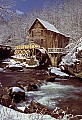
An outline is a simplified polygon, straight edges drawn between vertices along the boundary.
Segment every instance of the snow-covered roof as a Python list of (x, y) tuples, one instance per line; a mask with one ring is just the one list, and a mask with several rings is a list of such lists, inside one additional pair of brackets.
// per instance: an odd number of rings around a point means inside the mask
[[(42, 20), (38, 18), (34, 21), (38, 20), (46, 29), (56, 33), (58, 33), (64, 36), (69, 38), (70, 36), (64, 34), (58, 31), (53, 24), (50, 24), (49, 22)], [(30, 28), (29, 31), (31, 29), (35, 22), (34, 22)]]
[(36, 19), (39, 20), (44, 27), (48, 30), (58, 33), (60, 33), (55, 27), (55, 26), (51, 24), (46, 21), (42, 20), (38, 18)]

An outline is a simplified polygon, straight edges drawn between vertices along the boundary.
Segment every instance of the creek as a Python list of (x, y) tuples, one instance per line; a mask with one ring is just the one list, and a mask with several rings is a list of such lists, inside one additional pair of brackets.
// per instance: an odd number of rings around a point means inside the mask
[[(26, 96), (30, 97), (29, 98), (27, 102), (28, 104), (31, 101), (39, 102), (40, 103), (47, 106), (52, 109), (56, 109), (54, 108), (59, 107), (66, 111), (67, 110), (69, 109), (69, 113), (71, 114), (78, 115), (78, 114), (82, 115), (82, 83), (81, 79), (70, 76), (70, 78), (69, 79), (65, 79), (57, 78), (52, 82), (46, 82), (46, 78), (47, 79), (49, 75), (47, 70), (42, 68), (40, 69), (26, 69), (23, 71), (15, 71), (5, 70), (4, 72), (0, 72), (0, 82), (3, 88), (7, 87), (14, 86), (19, 82), (21, 81), (26, 84), (29, 81), (40, 81), (41, 83), (41, 84), (38, 91), (26, 91)], [(19, 104), (19, 106), (23, 106), (23, 104)]]

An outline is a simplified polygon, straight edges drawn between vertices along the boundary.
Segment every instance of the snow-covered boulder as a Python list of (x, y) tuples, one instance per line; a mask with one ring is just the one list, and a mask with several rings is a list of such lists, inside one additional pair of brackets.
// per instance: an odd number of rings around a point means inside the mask
[(61, 69), (56, 67), (52, 67), (48, 68), (48, 69), (51, 75), (55, 75), (57, 77), (69, 77), (69, 75), (61, 71)]
[(4, 70), (4, 68), (0, 68), (0, 72), (3, 72)]
[(8, 95), (3, 95), (1, 99), (1, 104), (7, 107), (9, 107), (9, 106), (11, 103), (11, 97)]
[(10, 87), (8, 91), (8, 93), (11, 98), (11, 100), (12, 98), (14, 102), (20, 102), (21, 100), (25, 100), (25, 93), (24, 89), (23, 89), (19, 87)]
[(73, 48), (66, 56), (62, 58), (62, 60), (60, 64), (60, 66), (62, 69), (71, 73), (78, 77), (81, 77), (82, 79), (82, 73), (81, 75), (82, 67), (82, 38), (81, 36), (80, 40), (78, 40), (76, 44)]

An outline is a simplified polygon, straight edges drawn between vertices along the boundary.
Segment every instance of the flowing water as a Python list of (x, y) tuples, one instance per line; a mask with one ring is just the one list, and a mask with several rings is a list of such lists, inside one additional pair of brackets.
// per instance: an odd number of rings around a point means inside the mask
[[(71, 84), (69, 84), (70, 82), (70, 80), (64, 80), (62, 83), (62, 80), (56, 82), (56, 81), (52, 83), (51, 82), (47, 82), (47, 83), (42, 85), (41, 88), (41, 90), (39, 91), (32, 92), (34, 91), (28, 92), (28, 94), (32, 99), (30, 100), (34, 100), (49, 107), (49, 108), (54, 109), (57, 107), (59, 107), (66, 111), (68, 109), (69, 109), (69, 113), (74, 114), (74, 115), (78, 114), (82, 115), (82, 85), (81, 81), (78, 80), (77, 82), (76, 78), (73, 82), (73, 83), (72, 85), (72, 81), (71, 79)], [(76, 85), (75, 83), (79, 84), (80, 81), (80, 86)]]
[(4, 72), (0, 72), (0, 81), (1, 85), (0, 90), (1, 88), (1, 87), (5, 87), (14, 86), (20, 81), (22, 81), (24, 83), (30, 81), (41, 81), (41, 84), (38, 91), (26, 91), (26, 94), (29, 98), (27, 102), (29, 102), (33, 100), (40, 103), (45, 105), (52, 109), (59, 107), (66, 111), (67, 110), (69, 110), (69, 114), (70, 113), (75, 115), (78, 114), (82, 115), (82, 83), (81, 79), (76, 78), (72, 77), (71, 77), (68, 79), (60, 79), (56, 78), (53, 82), (48, 82), (44, 81), (48, 78), (49, 75), (47, 70), (41, 68), (41, 69), (38, 70), (34, 69), (26, 69), (23, 71), (15, 71), (5, 70)]

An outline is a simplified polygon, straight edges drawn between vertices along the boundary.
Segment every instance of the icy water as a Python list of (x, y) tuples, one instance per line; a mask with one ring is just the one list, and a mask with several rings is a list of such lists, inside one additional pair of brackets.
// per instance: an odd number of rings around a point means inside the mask
[(53, 82), (46, 82), (46, 80), (49, 76), (48, 71), (44, 69), (40, 68), (42, 69), (26, 69), (23, 71), (15, 71), (5, 70), (4, 72), (0, 72), (0, 83), (1, 83), (3, 87), (15, 86), (18, 82), (22, 81), (24, 85), (25, 86), (28, 81), (40, 81), (41, 83), (41, 84), (38, 91), (26, 91), (26, 94), (29, 98), (27, 102), (29, 103), (29, 102), (33, 100), (40, 103), (45, 105), (52, 109), (53, 109), (57, 107), (61, 108), (66, 111), (66, 109), (69, 114), (80, 115), (82, 115), (82, 83), (81, 79), (76, 78), (72, 77), (71, 77), (68, 79), (60, 79), (56, 78)]
[(81, 83), (82, 81), (80, 81), (76, 79), (70, 79), (68, 80), (59, 80), (52, 83), (51, 82), (47, 82), (47, 83), (42, 85), (41, 88), (41, 90), (39, 91), (34, 91), (36, 92), (30, 91), (32, 92), (27, 92), (27, 93), (32, 99), (30, 100), (34, 100), (49, 107), (49, 108), (54, 109), (57, 107), (61, 108), (66, 111), (67, 109), (67, 112), (69, 108), (69, 110), (68, 114), (79, 115), (77, 114), (82, 115), (82, 83)]

